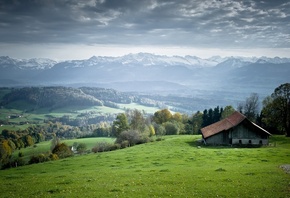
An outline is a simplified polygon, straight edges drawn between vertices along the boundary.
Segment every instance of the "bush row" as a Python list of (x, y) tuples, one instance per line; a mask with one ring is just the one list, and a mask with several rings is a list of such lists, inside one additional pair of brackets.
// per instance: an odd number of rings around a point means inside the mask
[(121, 149), (136, 145), (150, 142), (154, 141), (154, 139), (147, 136), (142, 135), (142, 134), (135, 130), (131, 130), (127, 131), (123, 131), (118, 137), (115, 142), (115, 143), (102, 142), (98, 142), (92, 149), (92, 152), (96, 153), (99, 152), (113, 151), (114, 150)]

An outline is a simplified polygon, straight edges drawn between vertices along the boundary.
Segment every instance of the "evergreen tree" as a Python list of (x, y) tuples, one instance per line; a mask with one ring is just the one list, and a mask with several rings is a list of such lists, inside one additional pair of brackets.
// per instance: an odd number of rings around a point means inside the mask
[(203, 119), (202, 123), (202, 127), (208, 126), (209, 124), (208, 125), (209, 121), (209, 118), (208, 111), (206, 108), (203, 112), (202, 121)]
[(213, 121), (212, 119), (213, 123), (214, 123), (220, 120), (221, 114), (219, 106), (218, 105), (215, 109), (214, 107), (213, 116)]

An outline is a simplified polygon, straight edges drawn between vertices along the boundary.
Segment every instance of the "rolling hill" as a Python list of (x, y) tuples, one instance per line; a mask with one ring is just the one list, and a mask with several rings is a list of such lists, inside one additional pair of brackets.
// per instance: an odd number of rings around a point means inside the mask
[(289, 187), (290, 177), (280, 167), (288, 162), (289, 140), (278, 136), (272, 137), (272, 141), (277, 142), (277, 147), (272, 146), (259, 148), (231, 148), (197, 147), (195, 141), (201, 136), (169, 136), (163, 141), (153, 142), (111, 152), (81, 155), (65, 159), (4, 170), (1, 170), (0, 187), (2, 197), (119, 197), (263, 197), (267, 198), (278, 197), (287, 197), (289, 193)]

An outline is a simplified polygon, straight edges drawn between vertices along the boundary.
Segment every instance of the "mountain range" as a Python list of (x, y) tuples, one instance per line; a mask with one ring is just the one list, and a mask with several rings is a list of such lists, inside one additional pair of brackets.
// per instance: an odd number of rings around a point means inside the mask
[(175, 94), (181, 96), (188, 96), (208, 98), (220, 95), (224, 98), (234, 97), (238, 100), (254, 92), (263, 96), (270, 95), (276, 87), (283, 83), (289, 82), (290, 78), (290, 58), (248, 57), (222, 57), (216, 56), (205, 59), (194, 56), (169, 56), (157, 55), (146, 53), (139, 53), (137, 54), (130, 54), (119, 57), (110, 57), (94, 56), (85, 60), (74, 60), (58, 61), (47, 59), (16, 59), (5, 56), (0, 56), (0, 86), (50, 86), (57, 85), (78, 87), (83, 86), (113, 88), (119, 91), (136, 92), (150, 94)]

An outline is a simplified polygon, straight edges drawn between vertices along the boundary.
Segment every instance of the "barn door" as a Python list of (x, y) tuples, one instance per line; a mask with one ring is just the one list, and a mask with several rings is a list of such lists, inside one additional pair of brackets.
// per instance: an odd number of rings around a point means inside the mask
[(229, 144), (229, 133), (225, 131), (224, 133), (223, 131), (223, 144)]

